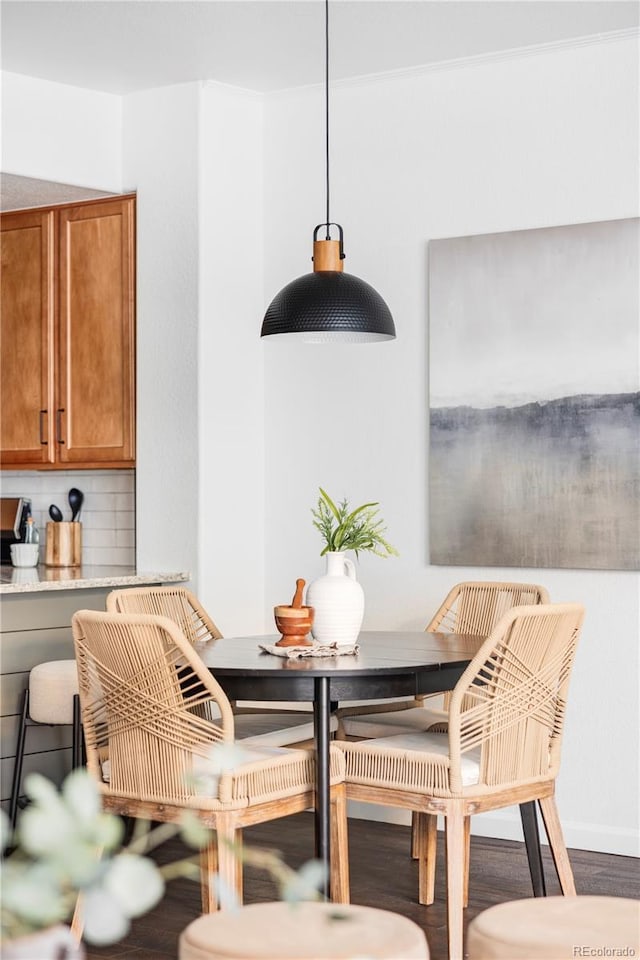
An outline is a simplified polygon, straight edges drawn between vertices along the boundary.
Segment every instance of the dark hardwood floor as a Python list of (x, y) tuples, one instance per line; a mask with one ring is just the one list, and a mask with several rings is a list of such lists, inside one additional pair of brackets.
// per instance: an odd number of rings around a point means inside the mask
[[(368, 821), (349, 820), (349, 835), (352, 902), (393, 911), (411, 918), (425, 930), (432, 960), (447, 960), (446, 935), (446, 910), (441, 837), (439, 841), (436, 900), (431, 907), (417, 904), (417, 864), (408, 857), (410, 828)], [(164, 960), (177, 957), (177, 942), (181, 930), (200, 913), (200, 896), (198, 883), (181, 880), (170, 883), (164, 899), (154, 911), (137, 920), (125, 940), (108, 948), (88, 948), (87, 960)], [(466, 922), (495, 903), (532, 896), (523, 843), (473, 837), (470, 878), (470, 904), (466, 912)], [(635, 858), (572, 850), (570, 854), (578, 893), (640, 898), (640, 864)], [(245, 830), (245, 842), (279, 849), (289, 865), (296, 866), (313, 856), (313, 814), (306, 813)], [(245, 870), (245, 904), (276, 899), (276, 893), (270, 878), (248, 866)], [(176, 859), (185, 852), (179, 840), (172, 840), (158, 854), (163, 861)], [(545, 871), (549, 894), (559, 893), (553, 865), (545, 849)]]

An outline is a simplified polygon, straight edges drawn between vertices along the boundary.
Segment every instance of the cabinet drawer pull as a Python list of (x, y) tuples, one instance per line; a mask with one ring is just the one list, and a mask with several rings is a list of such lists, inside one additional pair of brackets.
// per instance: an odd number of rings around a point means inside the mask
[(40, 410), (39, 415), (40, 445), (48, 445), (48, 440), (43, 438), (44, 433), (43, 428), (44, 417), (48, 412), (45, 408), (44, 410)]
[(58, 444), (63, 444), (66, 442), (62, 438), (62, 430), (61, 415), (65, 412), (64, 408), (59, 408), (56, 412), (56, 437)]

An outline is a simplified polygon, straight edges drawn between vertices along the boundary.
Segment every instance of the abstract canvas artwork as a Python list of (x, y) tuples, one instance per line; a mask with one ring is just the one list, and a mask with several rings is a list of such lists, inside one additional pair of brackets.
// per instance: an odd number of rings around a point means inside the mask
[(430, 560), (434, 564), (634, 570), (640, 568), (640, 219), (619, 220), (432, 241), (429, 245), (429, 386), (430, 408), (429, 463), (429, 526)]

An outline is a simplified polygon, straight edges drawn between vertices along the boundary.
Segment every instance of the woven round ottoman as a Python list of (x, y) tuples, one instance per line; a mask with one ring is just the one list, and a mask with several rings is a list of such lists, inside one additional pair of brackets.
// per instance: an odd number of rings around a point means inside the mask
[(276, 902), (250, 905), (236, 910), (204, 915), (192, 922), (182, 933), (179, 943), (179, 960), (351, 960), (362, 956), (372, 960), (429, 960), (429, 951), (424, 933), (414, 922), (394, 913), (367, 907), (308, 902), (293, 904)]
[(640, 957), (640, 901), (622, 898), (592, 896), (558, 897), (524, 899), (496, 905), (480, 914), (468, 925), (467, 946), (469, 960), (574, 960), (581, 957)]

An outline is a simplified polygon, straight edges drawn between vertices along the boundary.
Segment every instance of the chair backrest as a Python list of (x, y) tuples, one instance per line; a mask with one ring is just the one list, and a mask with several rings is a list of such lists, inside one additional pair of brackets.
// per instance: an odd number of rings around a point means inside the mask
[(191, 643), (221, 638), (222, 635), (195, 595), (185, 587), (175, 586), (153, 586), (155, 587), (132, 588), (113, 591), (107, 597), (107, 611), (114, 613), (137, 614), (148, 614), (167, 617), (179, 626), (181, 631)]
[[(104, 779), (103, 762), (109, 760), (109, 784), (102, 789), (109, 793), (157, 802), (183, 802), (198, 793), (191, 774), (200, 757), (208, 757), (211, 747), (217, 743), (234, 741), (234, 722), (230, 704), (224, 692), (177, 626), (170, 619), (149, 615), (117, 614), (83, 610), (73, 616), (72, 623), (79, 679), (79, 689), (89, 771), (101, 783)], [(215, 722), (203, 715), (200, 708), (214, 703), (220, 716)]]
[(449, 710), (450, 781), (452, 790), (461, 790), (460, 759), (466, 753), (480, 747), (480, 785), (488, 788), (554, 778), (558, 771), (569, 679), (585, 609), (579, 604), (542, 604), (516, 607), (506, 613), (485, 641), (452, 692)]
[(461, 582), (454, 586), (439, 609), (426, 628), (427, 633), (439, 631), (487, 636), (507, 611), (516, 606), (550, 603), (547, 590), (540, 585), (527, 583), (480, 581), (476, 582)]

